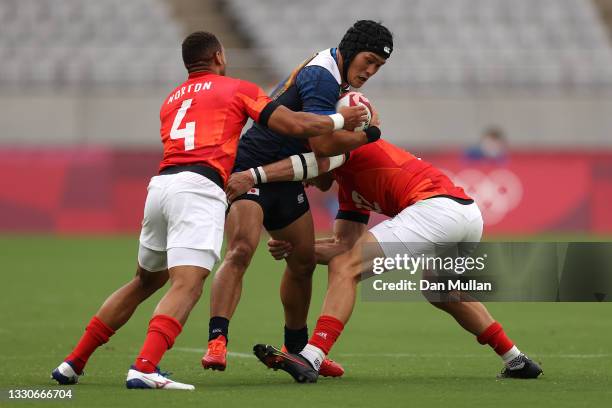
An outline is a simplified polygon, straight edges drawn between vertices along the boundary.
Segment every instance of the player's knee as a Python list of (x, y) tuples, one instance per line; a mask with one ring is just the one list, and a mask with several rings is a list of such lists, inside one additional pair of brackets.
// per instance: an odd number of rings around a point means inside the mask
[(202, 294), (203, 288), (203, 280), (199, 279), (174, 279), (172, 282), (172, 289), (177, 292), (181, 292), (181, 295), (192, 299), (199, 299)]
[(192, 299), (199, 299), (201, 296), (203, 292), (203, 281), (201, 284), (193, 285), (195, 286), (191, 287), (190, 292), (189, 292)]
[(182, 270), (180, 273), (175, 272), (172, 276), (172, 287), (173, 291), (180, 292), (182, 295), (194, 298), (199, 298), (202, 293), (204, 281), (210, 272), (204, 268), (196, 267), (188, 267), (189, 269)]
[(316, 266), (316, 259), (314, 253), (308, 253), (310, 254), (305, 254), (293, 259), (288, 262), (292, 275), (297, 277), (301, 277), (310, 279), (313, 273)]
[(136, 275), (134, 279), (135, 284), (142, 290), (149, 293), (153, 293), (165, 285), (168, 279), (168, 272), (167, 270), (156, 272), (150, 272), (143, 269), (144, 268), (139, 267)]
[(456, 309), (462, 306), (459, 295), (454, 292), (442, 292), (422, 291), (423, 296), (435, 307), (439, 309), (447, 312), (451, 312)]
[(430, 304), (437, 308), (441, 310), (446, 311), (448, 310), (448, 306), (447, 302), (443, 302), (438, 300), (431, 300), (429, 299), (427, 300), (431, 303)]
[(245, 269), (247, 268), (251, 260), (255, 250), (253, 246), (246, 242), (242, 241), (239, 241), (226, 250), (228, 251), (225, 256), (224, 262), (228, 262), (233, 264), (234, 266)]

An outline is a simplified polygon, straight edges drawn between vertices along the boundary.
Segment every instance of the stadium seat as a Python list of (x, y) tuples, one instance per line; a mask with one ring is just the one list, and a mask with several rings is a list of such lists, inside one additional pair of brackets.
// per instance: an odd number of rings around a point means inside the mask
[(181, 28), (171, 17), (164, 0), (102, 0), (85, 2), (78, 0), (56, 0), (49, 2), (34, 0), (3, 0), (0, 4), (0, 24), (3, 28), (3, 37), (0, 43), (0, 55), (10, 55), (11, 59), (4, 59), (0, 71), (0, 84), (20, 85), (31, 83), (52, 85), (101, 84), (167, 84), (175, 82), (185, 76), (182, 70), (179, 74), (176, 69), (158, 69), (154, 66), (145, 67), (147, 63), (176, 59), (176, 49), (182, 38)]
[(524, 85), (561, 88), (580, 83), (585, 85), (610, 82), (612, 74), (612, 60), (605, 30), (589, 0), (543, 0), (535, 2), (528, 0), (387, 0), (373, 10), (371, 2), (360, 0), (340, 0), (332, 2), (317, 0), (287, 3), (279, 0), (229, 0), (229, 8), (263, 54), (271, 60), (271, 66), (279, 76), (284, 75), (314, 50), (336, 45), (344, 32), (354, 21), (354, 16), (384, 21), (395, 35), (394, 69), (385, 69), (371, 86), (427, 86), (446, 88), (450, 84), (469, 86), (473, 84), (520, 86)]

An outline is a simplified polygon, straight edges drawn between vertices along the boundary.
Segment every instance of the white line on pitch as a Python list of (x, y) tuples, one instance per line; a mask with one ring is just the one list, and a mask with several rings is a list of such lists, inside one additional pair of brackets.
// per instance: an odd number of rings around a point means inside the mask
[[(457, 358), (475, 358), (482, 357), (482, 354), (439, 354), (425, 353), (421, 354), (415, 353), (374, 353), (370, 354), (366, 353), (339, 353), (338, 356), (345, 357), (357, 357), (361, 358), (368, 357), (374, 357), (378, 358), (382, 357), (395, 358), (450, 358), (448, 359)], [(612, 357), (612, 354), (534, 354), (533, 356), (537, 358), (586, 358), (601, 358)]]
[[(473, 358), (482, 357), (483, 353), (477, 354), (439, 354), (425, 353), (421, 354), (417, 353), (339, 353), (334, 356), (341, 357), (352, 357), (365, 358), (369, 357), (376, 358), (445, 358), (451, 359), (454, 358)], [(599, 354), (534, 354), (534, 357), (539, 358), (574, 358), (578, 359), (599, 358), (603, 358), (612, 357), (612, 354), (608, 353), (601, 353)], [(174, 350), (185, 352), (198, 353), (204, 353), (204, 349), (200, 348), (175, 347)], [(254, 355), (249, 353), (235, 352), (228, 352), (228, 356), (240, 358), (254, 358)]]

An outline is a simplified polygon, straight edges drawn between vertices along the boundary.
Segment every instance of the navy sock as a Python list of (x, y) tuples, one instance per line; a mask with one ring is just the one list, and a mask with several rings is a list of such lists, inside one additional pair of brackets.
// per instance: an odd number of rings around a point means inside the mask
[(287, 349), (290, 353), (297, 354), (305, 347), (308, 342), (308, 331), (307, 326), (303, 327), (303, 328), (295, 330), (289, 329), (286, 326), (284, 329), (284, 344)]
[(209, 341), (217, 338), (222, 335), (228, 340), (228, 333), (229, 321), (227, 318), (215, 316), (210, 319), (209, 324)]

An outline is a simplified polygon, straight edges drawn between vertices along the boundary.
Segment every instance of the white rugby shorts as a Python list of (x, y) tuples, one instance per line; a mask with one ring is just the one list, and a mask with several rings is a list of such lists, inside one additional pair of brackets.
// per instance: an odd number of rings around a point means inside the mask
[(406, 254), (411, 257), (428, 256), (434, 257), (442, 253), (451, 253), (455, 256), (467, 256), (473, 251), (481, 239), (483, 227), (483, 221), (481, 213), (476, 203), (464, 205), (445, 197), (435, 197), (420, 201), (406, 208), (394, 217), (378, 224), (369, 230), (381, 245), (386, 257), (394, 257), (398, 254)]
[(149, 182), (143, 217), (138, 258), (141, 267), (151, 272), (155, 272), (182, 265), (194, 265), (211, 270), (219, 259), (223, 239), (225, 215), (227, 207), (226, 195), (222, 189), (209, 179), (199, 174), (186, 171), (175, 174), (154, 176)]

